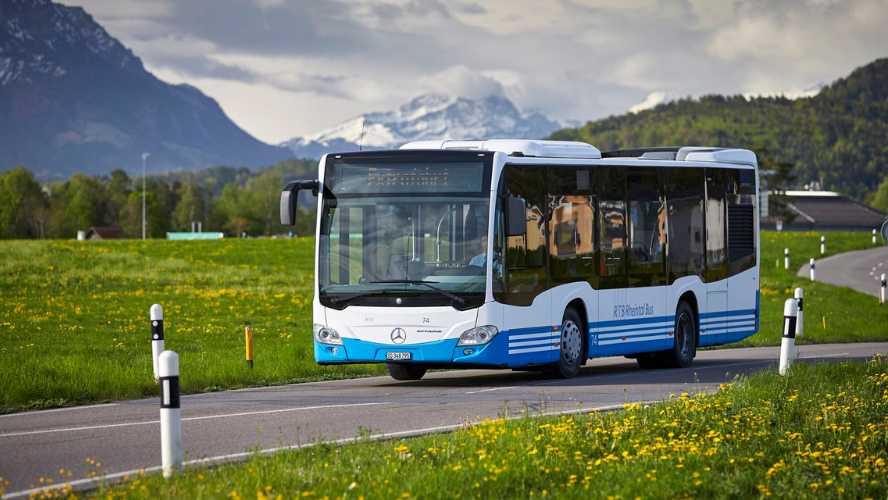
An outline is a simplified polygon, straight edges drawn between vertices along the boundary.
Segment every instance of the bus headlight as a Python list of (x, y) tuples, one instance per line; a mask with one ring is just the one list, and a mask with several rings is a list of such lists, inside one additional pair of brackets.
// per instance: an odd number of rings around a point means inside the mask
[(315, 338), (320, 344), (343, 345), (343, 343), (339, 334), (335, 329), (318, 324), (314, 324), (314, 334)]
[(495, 326), (487, 325), (470, 329), (462, 333), (459, 339), (457, 346), (480, 345), (489, 343), (499, 332)]

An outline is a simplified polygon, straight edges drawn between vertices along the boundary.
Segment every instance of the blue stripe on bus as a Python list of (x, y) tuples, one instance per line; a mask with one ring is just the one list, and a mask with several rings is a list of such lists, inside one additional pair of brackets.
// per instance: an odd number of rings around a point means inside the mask
[(614, 326), (633, 325), (645, 324), (669, 321), (674, 321), (675, 315), (668, 315), (670, 316), (649, 317), (625, 320), (618, 320), (604, 321), (596, 323), (590, 323), (590, 327), (595, 328), (602, 328)]
[(705, 313), (700, 315), (700, 320), (714, 317), (724, 317), (745, 315), (749, 314), (753, 314), (757, 311), (754, 309), (750, 309), (746, 310), (738, 310), (724, 311)]

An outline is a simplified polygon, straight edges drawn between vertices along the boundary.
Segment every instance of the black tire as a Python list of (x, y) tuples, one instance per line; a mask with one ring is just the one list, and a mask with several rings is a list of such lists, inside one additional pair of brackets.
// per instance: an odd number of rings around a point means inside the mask
[(655, 358), (662, 358), (662, 367), (673, 368), (682, 368), (690, 366), (696, 354), (697, 334), (697, 318), (691, 306), (686, 301), (681, 301), (677, 306), (674, 333), (674, 344), (673, 348), (658, 354)]
[(401, 380), (405, 381), (412, 380), (419, 380), (424, 376), (428, 369), (422, 366), (388, 363), (386, 363), (386, 368), (389, 375), (396, 380)]
[(573, 309), (569, 308), (565, 312), (562, 322), (559, 346), (559, 359), (546, 371), (546, 375), (552, 378), (559, 378), (563, 379), (575, 377), (579, 372), (584, 357), (587, 327), (584, 328), (579, 314)]

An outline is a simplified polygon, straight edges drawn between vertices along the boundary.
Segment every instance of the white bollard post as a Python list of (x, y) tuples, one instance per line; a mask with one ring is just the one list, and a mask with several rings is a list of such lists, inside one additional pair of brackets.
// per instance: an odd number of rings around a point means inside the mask
[(821, 256), (823, 256), (825, 253), (825, 236), (821, 236), (821, 240), (820, 251)]
[(797, 302), (798, 308), (796, 330), (796, 334), (798, 338), (803, 337), (804, 326), (803, 317), (803, 289), (800, 287), (795, 289), (794, 296)]
[(158, 304), (153, 304), (150, 309), (151, 329), (151, 338), (154, 374), (155, 380), (159, 379), (158, 361), (160, 356), (164, 351), (163, 311), (162, 306)]
[(886, 282), (886, 274), (881, 274), (880, 299), (880, 306), (884, 304), (887, 299), (888, 301), (888, 282)]
[(878, 230), (874, 229), (872, 231), (872, 241), (873, 245), (876, 245), (877, 243), (877, 231)]
[(815, 275), (816, 277), (815, 271), (816, 263), (814, 258), (811, 258), (809, 263), (810, 273), (810, 277), (811, 281), (815, 281)]
[(181, 467), (184, 460), (181, 430), (181, 423), (179, 383), (179, 366), (177, 353), (170, 351), (166, 351), (161, 354), (159, 361), (161, 390), (161, 407), (160, 412), (162, 459), (163, 476), (168, 477), (177, 469)]
[(789, 250), (787, 247), (785, 250), (785, 269), (788, 270), (790, 269)]
[(779, 363), (779, 374), (784, 375), (791, 365), (794, 357), (794, 349), (797, 321), (798, 305), (795, 299), (786, 299), (784, 309), (784, 321)]

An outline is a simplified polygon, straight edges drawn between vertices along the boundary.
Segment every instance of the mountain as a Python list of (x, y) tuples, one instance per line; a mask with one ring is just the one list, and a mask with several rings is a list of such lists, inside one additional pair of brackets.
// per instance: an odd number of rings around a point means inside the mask
[(270, 164), (290, 156), (287, 150), (260, 142), (234, 124), (215, 101), (191, 86), (167, 84), (146, 71), (140, 59), (111, 35), (80, 7), (69, 7), (46, 0), (0, 0), (0, 172), (22, 164), (44, 179), (67, 178), (73, 171), (100, 175), (119, 167), (132, 172), (141, 170), (141, 154), (149, 151), (148, 168), (154, 172), (181, 169), (190, 170), (220, 164), (255, 167)]
[(824, 189), (838, 191), (860, 201), (873, 192), (888, 172), (888, 59), (879, 59), (824, 87), (811, 89), (811, 97), (793, 100), (783, 96), (765, 96), (757, 97), (708, 95), (697, 99), (680, 99), (658, 105), (650, 109), (590, 122), (580, 127), (560, 130), (551, 135), (552, 139), (585, 141), (603, 150), (648, 146), (694, 145), (738, 147), (765, 151), (777, 162), (791, 162), (798, 186), (819, 180)]
[(480, 99), (472, 99), (434, 94), (425, 94), (392, 111), (371, 113), (353, 118), (331, 128), (310, 136), (295, 138), (282, 144), (290, 149), (295, 156), (317, 158), (328, 152), (342, 152), (362, 149), (379, 149), (396, 148), (410, 141), (438, 139), (525, 138), (540, 139), (559, 129), (560, 125), (537, 112), (521, 113), (511, 101), (503, 97), (491, 96)]

